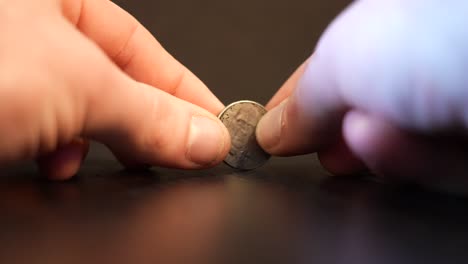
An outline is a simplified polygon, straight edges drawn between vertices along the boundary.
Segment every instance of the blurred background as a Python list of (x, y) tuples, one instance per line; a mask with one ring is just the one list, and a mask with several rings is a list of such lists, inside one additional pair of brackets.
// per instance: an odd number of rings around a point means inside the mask
[(288, 77), (312, 52), (319, 37), (329, 23), (351, 1), (341, 0), (238, 0), (234, 1), (204, 0), (148, 0), (144, 1), (116, 0), (115, 2), (133, 15), (156, 36), (166, 49), (196, 74), (226, 104), (238, 100), (247, 99), (266, 104), (269, 99)]
[[(311, 156), (273, 159), (261, 168), (247, 173), (237, 172), (223, 164), (211, 170), (188, 171), (157, 168), (141, 171), (125, 171), (102, 145), (95, 145), (79, 174), (71, 180), (63, 182), (48, 181), (40, 177), (32, 164), (0, 170), (0, 263), (256, 263), (324, 263), (328, 264), (467, 263), (468, 224), (467, 199), (425, 191), (413, 186), (392, 186), (369, 178), (347, 177), (329, 177)], [(342, 0), (240, 0), (230, 1), (208, 0), (118, 0), (114, 1), (140, 20), (172, 54), (202, 79), (225, 104), (238, 100), (249, 99), (265, 104), (288, 77), (312, 52), (319, 37), (329, 23), (350, 2)]]

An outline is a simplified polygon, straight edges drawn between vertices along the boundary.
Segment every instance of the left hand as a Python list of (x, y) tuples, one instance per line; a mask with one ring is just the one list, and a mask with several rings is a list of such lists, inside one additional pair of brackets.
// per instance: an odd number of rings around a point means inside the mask
[(51, 179), (68, 179), (77, 172), (88, 148), (83, 138), (95, 140), (106, 144), (124, 165), (131, 166), (143, 164), (192, 169), (210, 167), (222, 161), (229, 148), (229, 136), (227, 130), (215, 115), (223, 108), (222, 104), (196, 76), (169, 54), (137, 20), (109, 0), (17, 0), (13, 1), (0, 1), (0, 31), (3, 37), (0, 46), (0, 164), (27, 159), (37, 159), (42, 171)]

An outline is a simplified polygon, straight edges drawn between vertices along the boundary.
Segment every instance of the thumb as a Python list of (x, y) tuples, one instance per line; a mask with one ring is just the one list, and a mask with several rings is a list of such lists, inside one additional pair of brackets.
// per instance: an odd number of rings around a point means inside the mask
[(313, 55), (305, 64), (298, 69), (284, 85), (268, 105), (270, 106), (281, 97), (285, 97), (289, 93), (289, 97), (284, 98), (282, 102), (270, 110), (260, 121), (257, 127), (257, 137), (260, 145), (270, 154), (283, 156), (296, 155), (315, 152), (331, 143), (332, 140), (339, 137), (342, 117), (346, 109), (330, 77), (330, 72), (327, 68), (326, 57)]
[(122, 74), (111, 71), (106, 84), (111, 91), (92, 94), (89, 100), (88, 117), (85, 122), (84, 135), (102, 142), (108, 146), (125, 165), (144, 164), (158, 165), (190, 169), (211, 166), (220, 162), (226, 154), (230, 145), (228, 132), (221, 122), (212, 114), (201, 108), (145, 84), (134, 81)]

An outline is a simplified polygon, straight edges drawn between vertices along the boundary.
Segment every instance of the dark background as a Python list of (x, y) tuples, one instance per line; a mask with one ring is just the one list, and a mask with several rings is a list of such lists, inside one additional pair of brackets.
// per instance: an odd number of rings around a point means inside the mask
[(237, 100), (248, 99), (265, 104), (288, 77), (312, 52), (319, 37), (328, 24), (350, 1), (340, 0), (291, 0), (287, 1), (271, 0), (238, 0), (234, 1), (198, 0), (163, 0), (141, 1), (119, 0), (114, 2), (126, 9), (138, 19), (152, 32), (165, 48), (203, 80), (225, 105)]
[[(223, 165), (210, 170), (187, 171), (158, 168), (141, 171), (125, 171), (102, 145), (95, 145), (79, 174), (70, 181), (53, 183), (40, 177), (31, 163), (0, 169), (0, 263), (323, 263), (327, 264), (406, 263), (468, 263), (468, 227), (467, 198), (432, 192), (413, 186), (397, 186), (364, 176), (346, 177), (332, 177), (322, 170), (313, 155), (291, 158), (275, 158), (258, 170), (242, 173)], [(292, 0), (286, 1), (247, 0), (227, 1), (203, 0), (196, 1), (184, 0), (131, 1), (118, 0), (119, 4), (141, 21), (171, 53), (202, 79), (225, 104), (244, 98), (265, 103), (300, 63), (310, 55), (319, 36), (335, 15), (346, 5), (347, 1)]]

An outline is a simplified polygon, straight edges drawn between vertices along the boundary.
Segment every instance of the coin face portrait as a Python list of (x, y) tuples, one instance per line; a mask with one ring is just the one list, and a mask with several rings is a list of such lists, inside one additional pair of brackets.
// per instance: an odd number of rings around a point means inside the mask
[(251, 170), (261, 166), (270, 158), (270, 155), (263, 150), (258, 144), (255, 134), (256, 127), (262, 116), (266, 113), (266, 109), (261, 105), (252, 101), (241, 101), (230, 104), (219, 114), (219, 118), (227, 128), (231, 137), (231, 148), (225, 160), (225, 163), (234, 168), (242, 170)]

